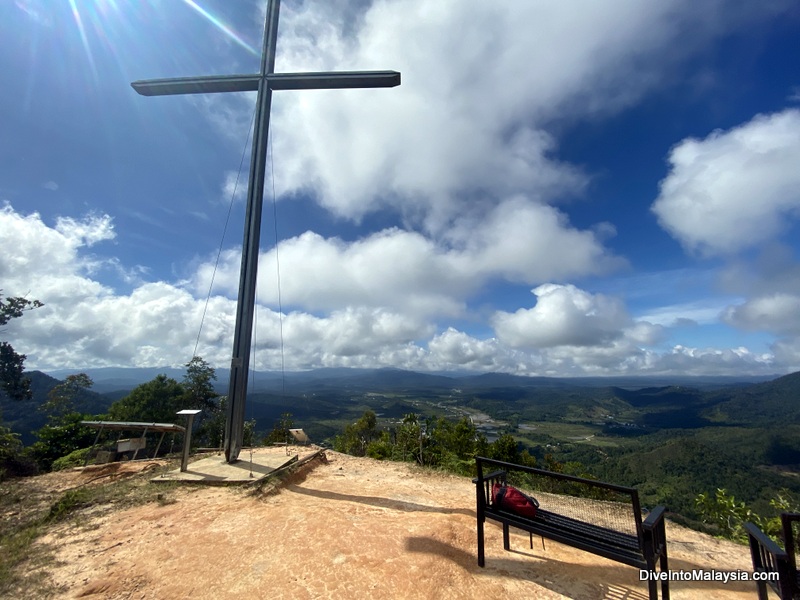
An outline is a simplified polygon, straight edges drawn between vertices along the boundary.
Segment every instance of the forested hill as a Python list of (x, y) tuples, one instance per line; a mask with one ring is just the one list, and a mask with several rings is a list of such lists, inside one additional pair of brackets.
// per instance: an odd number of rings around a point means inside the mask
[[(21, 441), (27, 446), (37, 438), (32, 433), (40, 428), (47, 422), (47, 415), (40, 408), (48, 399), (48, 393), (62, 381), (39, 371), (26, 371), (25, 376), (29, 378), (31, 382), (32, 399), (28, 400), (12, 400), (0, 391), (0, 416), (4, 425), (21, 436)], [(79, 412), (92, 415), (104, 413), (113, 401), (91, 390), (81, 390), (76, 399), (75, 408)]]
[(784, 423), (800, 424), (800, 372), (796, 372), (771, 381), (733, 389), (723, 390), (708, 395), (714, 407), (710, 414), (714, 419), (747, 426), (754, 425), (769, 426)]

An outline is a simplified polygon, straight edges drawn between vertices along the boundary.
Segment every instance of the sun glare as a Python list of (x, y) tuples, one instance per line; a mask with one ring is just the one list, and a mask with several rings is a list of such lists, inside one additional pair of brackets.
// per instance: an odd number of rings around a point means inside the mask
[(238, 35), (220, 19), (209, 12), (192, 0), (183, 0), (184, 3), (200, 14), (237, 44), (255, 56), (260, 56), (260, 52), (249, 44)]
[(75, 0), (69, 0), (70, 5), (73, 17), (78, 28), (82, 43), (96, 83), (98, 79), (97, 71), (94, 59), (79, 10), (76, 4)]

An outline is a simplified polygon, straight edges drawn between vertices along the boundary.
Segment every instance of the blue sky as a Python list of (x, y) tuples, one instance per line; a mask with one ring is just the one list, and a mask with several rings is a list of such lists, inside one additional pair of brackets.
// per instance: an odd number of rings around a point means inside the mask
[[(398, 89), (275, 92), (265, 199), (254, 355), (256, 369), (339, 366), (508, 372), (535, 375), (706, 375), (781, 374), (800, 369), (800, 236), (800, 9), (790, 0), (731, 4), (720, 0), (463, 2), (418, 0), (283, 1), (276, 71), (395, 70), (403, 73)], [(129, 82), (147, 78), (257, 72), (265, 3), (200, 0), (13, 0), (0, 5), (0, 290), (41, 300), (46, 306), (10, 324), (4, 333), (35, 369), (184, 365), (195, 350), (217, 367), (227, 366), (231, 352), (254, 94), (144, 98), (132, 91)], [(206, 300), (219, 247), (222, 251), (207, 307)]]

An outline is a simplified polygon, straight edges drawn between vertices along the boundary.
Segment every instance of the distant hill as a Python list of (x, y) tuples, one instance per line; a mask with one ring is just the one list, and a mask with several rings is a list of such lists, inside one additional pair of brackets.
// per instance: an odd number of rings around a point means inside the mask
[(791, 424), (800, 424), (800, 371), (770, 381), (739, 388), (719, 391), (709, 395), (714, 407), (709, 413), (712, 418), (746, 426), (761, 425), (773, 425), (777, 423)]
[[(379, 391), (402, 388), (450, 389), (464, 387), (477, 388), (532, 387), (540, 388), (597, 387), (614, 386), (629, 389), (663, 386), (688, 386), (705, 390), (754, 384), (774, 379), (775, 376), (729, 377), (702, 376), (698, 377), (628, 377), (581, 377), (573, 378), (531, 377), (492, 372), (468, 375), (463, 373), (425, 373), (392, 368), (374, 369), (334, 368), (322, 368), (305, 371), (257, 371), (252, 376), (251, 391), (281, 391), (284, 386), (294, 392), (324, 388), (369, 388)], [(95, 383), (93, 389), (99, 393), (127, 391), (162, 374), (181, 381), (185, 374), (185, 369), (169, 367), (135, 368), (106, 367), (102, 368), (66, 369), (48, 371), (49, 376), (62, 380), (69, 375), (84, 371)], [(217, 369), (216, 389), (220, 393), (226, 393), (230, 374), (229, 369)]]
[[(0, 393), (0, 415), (4, 424), (21, 435), (22, 442), (27, 445), (35, 441), (35, 437), (32, 432), (41, 428), (47, 422), (47, 416), (37, 408), (48, 400), (48, 393), (62, 381), (39, 371), (26, 371), (25, 376), (29, 378), (31, 382), (32, 399), (22, 401), (12, 400)], [(86, 390), (76, 400), (76, 410), (88, 414), (100, 414), (105, 412), (113, 401), (92, 390)], [(69, 374), (76, 373), (72, 370)]]

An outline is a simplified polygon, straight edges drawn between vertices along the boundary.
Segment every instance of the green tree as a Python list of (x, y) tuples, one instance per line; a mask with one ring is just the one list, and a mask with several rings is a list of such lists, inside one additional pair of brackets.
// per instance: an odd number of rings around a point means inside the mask
[(213, 410), (219, 409), (216, 400), (219, 396), (214, 388), (213, 382), (217, 379), (215, 371), (202, 357), (194, 356), (186, 365), (187, 371), (182, 383), (186, 393), (187, 402), (191, 405), (184, 408), (208, 409)]
[(76, 412), (76, 402), (82, 393), (92, 387), (94, 383), (92, 379), (85, 373), (80, 373), (73, 375), (69, 375), (65, 380), (54, 387), (49, 391), (47, 401), (41, 405), (39, 409), (48, 415), (49, 424), (55, 425), (61, 417), (71, 413)]
[[(226, 417), (227, 396), (219, 396), (214, 403), (216, 408), (203, 412), (208, 412), (208, 416), (201, 421), (193, 435), (193, 445), (200, 447), (217, 448), (222, 449), (224, 441), (224, 432)], [(247, 421), (245, 424), (245, 432), (246, 434)]]
[(288, 412), (283, 412), (279, 420), (274, 425), (273, 429), (267, 435), (264, 439), (263, 443), (267, 445), (278, 443), (288, 443), (290, 436), (289, 429), (293, 428), (294, 424), (292, 414)]
[(721, 535), (727, 538), (742, 541), (746, 541), (746, 533), (743, 527), (745, 522), (752, 521), (761, 526), (761, 519), (743, 502), (737, 502), (733, 495), (729, 495), (725, 489), (718, 488), (713, 496), (709, 494), (701, 493), (695, 498), (695, 505), (704, 523), (715, 526)]
[(382, 431), (377, 439), (370, 442), (366, 449), (366, 455), (372, 458), (380, 460), (391, 459), (393, 452), (393, 446), (390, 435), (388, 431)]
[(409, 413), (404, 416), (402, 423), (396, 430), (395, 435), (395, 446), (398, 456), (401, 460), (414, 460), (421, 462), (420, 458), (422, 451), (422, 447), (423, 441), (421, 427), (417, 415), (413, 413)]
[(195, 422), (195, 429), (192, 439), (192, 446), (199, 447), (221, 448), (224, 433), (225, 413), (224, 405), (219, 395), (214, 388), (213, 382), (217, 379), (215, 371), (202, 357), (194, 356), (185, 366), (187, 370), (181, 385), (185, 391), (181, 409), (190, 408), (203, 410)]
[(336, 437), (334, 441), (334, 449), (338, 451), (357, 456), (365, 456), (368, 445), (380, 435), (377, 429), (377, 417), (373, 411), (367, 410), (357, 422), (346, 426), (344, 433)]
[(26, 450), (37, 463), (41, 471), (48, 471), (52, 469), (53, 462), (77, 450), (91, 447), (96, 434), (86, 426), (80, 423), (88, 417), (78, 412), (71, 412), (58, 418), (57, 422), (46, 424), (36, 432), (38, 439)]
[(76, 411), (76, 402), (82, 393), (93, 385), (92, 379), (84, 373), (69, 376), (48, 393), (48, 400), (38, 408), (48, 414), (48, 422), (36, 432), (38, 439), (29, 449), (29, 453), (37, 462), (41, 470), (49, 471), (54, 461), (76, 450), (90, 446), (94, 438), (93, 432), (87, 427), (81, 424), (88, 416)]
[[(31, 398), (30, 380), (23, 376), (26, 355), (17, 353), (8, 341), (1, 341), (0, 346), (0, 391), (5, 392), (10, 398), (20, 400)], [(23, 297), (9, 297), (4, 300), (0, 293), (0, 327), (4, 326), (12, 319), (21, 317), (25, 311), (31, 310), (43, 306), (39, 300), (29, 300)]]
[(0, 482), (11, 476), (19, 476), (32, 475), (36, 473), (36, 465), (34, 461), (23, 452), (23, 447), (18, 434), (13, 432), (8, 428), (0, 424)]
[(176, 412), (184, 408), (183, 404), (186, 396), (186, 390), (181, 384), (163, 374), (161, 374), (149, 382), (140, 385), (131, 391), (129, 395), (113, 403), (109, 409), (109, 416), (114, 420), (121, 421), (177, 423)]
[(511, 434), (503, 434), (489, 446), (489, 458), (512, 463), (519, 464), (519, 452), (517, 443)]

